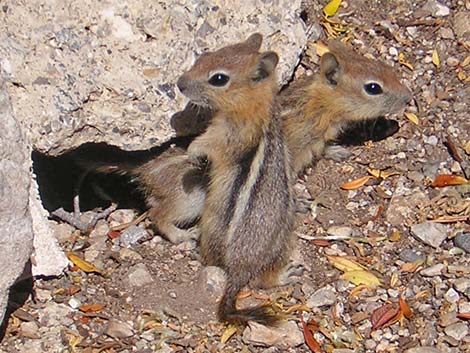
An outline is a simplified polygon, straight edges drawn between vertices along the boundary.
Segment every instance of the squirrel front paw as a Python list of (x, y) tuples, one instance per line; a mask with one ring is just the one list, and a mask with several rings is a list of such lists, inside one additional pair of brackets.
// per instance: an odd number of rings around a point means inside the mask
[(208, 161), (207, 155), (203, 150), (199, 144), (191, 143), (193, 144), (190, 144), (187, 150), (188, 161), (197, 168), (201, 168), (206, 166)]

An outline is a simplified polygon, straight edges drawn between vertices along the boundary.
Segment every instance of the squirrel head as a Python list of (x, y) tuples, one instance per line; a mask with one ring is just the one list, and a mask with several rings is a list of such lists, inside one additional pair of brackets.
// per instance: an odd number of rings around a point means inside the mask
[(275, 75), (275, 69), (279, 60), (278, 56), (274, 51), (259, 52), (262, 40), (262, 36), (256, 32), (243, 42), (224, 47), (216, 51), (205, 53), (198, 58), (192, 68), (178, 79), (177, 85), (181, 92), (185, 95), (195, 104), (214, 109), (231, 109), (236, 107), (249, 105), (257, 101), (271, 101), (277, 90)]
[(330, 88), (331, 97), (336, 97), (337, 101), (332, 103), (348, 111), (344, 116), (353, 117), (358, 120), (373, 118), (397, 111), (405, 107), (412, 98), (412, 93), (405, 85), (401, 83), (393, 68), (379, 61), (369, 59), (356, 53), (351, 49), (339, 41), (330, 41), (328, 45), (329, 51), (322, 56), (320, 63), (320, 74), (322, 82)]

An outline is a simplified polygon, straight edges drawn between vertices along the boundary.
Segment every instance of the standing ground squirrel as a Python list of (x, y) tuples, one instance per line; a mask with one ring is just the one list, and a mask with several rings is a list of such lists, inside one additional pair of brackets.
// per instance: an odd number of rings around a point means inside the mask
[[(279, 93), (276, 100), (282, 116), (286, 144), (290, 150), (292, 163), (295, 173), (299, 173), (313, 162), (324, 156), (329, 158), (338, 159), (345, 150), (338, 146), (329, 146), (349, 123), (365, 121), (402, 109), (411, 98), (411, 93), (407, 87), (403, 85), (391, 67), (381, 62), (363, 57), (338, 41), (331, 41), (328, 45), (330, 52), (322, 56), (319, 74), (304, 79), (290, 86)], [(151, 212), (151, 218), (161, 232), (172, 242), (180, 242), (194, 237), (195, 233), (174, 227), (192, 220), (202, 212), (204, 198), (200, 188), (188, 188), (178, 184), (182, 181), (185, 174), (194, 175), (193, 165), (186, 162), (184, 149), (178, 149), (179, 157), (172, 155), (168, 163), (163, 156), (147, 162), (137, 177), (137, 181), (146, 194), (149, 206), (154, 208)], [(178, 136), (198, 135), (204, 132), (211, 120), (214, 110), (210, 107), (204, 107), (189, 103), (184, 110), (174, 115), (171, 122)], [(167, 163), (173, 166), (169, 171), (161, 167)], [(187, 203), (192, 205), (189, 213)], [(175, 235), (171, 235), (169, 231), (174, 231)]]
[(265, 306), (236, 310), (236, 298), (241, 289), (254, 280), (271, 280), (287, 264), (292, 241), (293, 209), (288, 153), (284, 145), (278, 108), (274, 106), (274, 98), (278, 90), (274, 72), (279, 59), (275, 52), (258, 52), (262, 39), (262, 35), (254, 34), (244, 42), (203, 54), (189, 71), (179, 78), (177, 86), (195, 104), (212, 108), (215, 112), (206, 131), (192, 142), (188, 148), (188, 157), (196, 162), (205, 158), (209, 164), (209, 179), (205, 204), (199, 224), (201, 231), (200, 245), (202, 258), (206, 265), (215, 265), (223, 268), (227, 275), (227, 284), (218, 309), (218, 317), (223, 322), (244, 323), (251, 320), (270, 325), (277, 320), (273, 312)]

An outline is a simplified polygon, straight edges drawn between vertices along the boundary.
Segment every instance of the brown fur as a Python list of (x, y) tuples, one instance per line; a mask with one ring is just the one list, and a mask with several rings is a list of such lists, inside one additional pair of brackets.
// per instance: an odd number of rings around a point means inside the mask
[[(178, 82), (179, 89), (195, 103), (208, 106), (216, 111), (206, 131), (189, 146), (188, 155), (194, 162), (206, 157), (210, 164), (209, 181), (205, 206), (200, 220), (201, 236), (201, 254), (205, 264), (220, 266), (227, 272), (227, 283), (224, 295), (219, 305), (218, 316), (221, 321), (243, 323), (252, 320), (267, 324), (273, 323), (277, 318), (265, 306), (239, 310), (235, 306), (236, 296), (245, 285), (261, 277), (268, 277), (268, 273), (276, 272), (287, 263), (290, 248), (293, 218), (293, 202), (290, 186), (291, 173), (288, 167), (288, 154), (284, 147), (280, 121), (273, 103), (277, 88), (273, 72), (277, 62), (277, 55), (271, 52), (258, 53), (261, 35), (253, 35), (245, 42), (209, 53), (199, 59), (191, 70), (182, 76)], [(225, 72), (230, 78), (229, 84), (222, 88), (214, 87), (208, 83), (208, 79), (214, 72)]]
[(181, 148), (172, 148), (172, 149), (132, 170), (132, 174), (137, 178), (140, 187), (145, 194), (146, 203), (149, 207), (149, 217), (160, 233), (173, 243), (179, 243), (191, 239), (199, 238), (198, 230), (194, 228), (189, 230), (178, 228), (197, 219), (201, 214), (205, 199), (206, 171), (197, 168), (189, 161), (185, 150)]
[[(320, 73), (292, 85), (281, 93), (278, 98), (281, 106), (288, 108), (282, 112), (286, 142), (292, 155), (293, 169), (299, 174), (305, 167), (322, 157), (328, 144), (336, 139), (341, 131), (348, 123), (361, 120), (369, 120), (402, 109), (411, 98), (411, 93), (407, 87), (401, 84), (392, 68), (380, 62), (368, 59), (356, 53), (340, 42), (334, 41), (329, 43), (329, 52), (322, 57), (320, 65)], [(382, 86), (383, 94), (372, 96), (364, 92), (364, 84), (369, 82), (377, 82)]]

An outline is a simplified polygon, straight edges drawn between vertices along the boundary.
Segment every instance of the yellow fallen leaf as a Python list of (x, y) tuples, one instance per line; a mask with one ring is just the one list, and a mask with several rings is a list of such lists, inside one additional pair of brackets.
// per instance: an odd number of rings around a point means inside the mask
[(465, 153), (468, 155), (470, 155), (470, 141), (468, 141), (465, 146), (464, 149), (465, 149)]
[(412, 64), (411, 64), (407, 61), (404, 53), (399, 53), (398, 57), (399, 61), (400, 64), (410, 69), (410, 70), (414, 70), (414, 68)]
[(409, 112), (407, 112), (404, 114), (406, 118), (414, 124), (417, 125), (419, 125), (419, 120), (417, 116), (416, 115), (416, 114)]
[(439, 55), (437, 51), (437, 49), (434, 49), (432, 53), (432, 61), (435, 66), (439, 68), (440, 66), (440, 60)]
[(458, 79), (463, 82), (467, 79), (467, 76), (465, 72), (463, 71), (459, 71), (457, 75)]
[(374, 169), (368, 168), (367, 171), (373, 176), (377, 178), (380, 178), (385, 179), (391, 176), (396, 175), (400, 175), (400, 172), (396, 171), (383, 171), (378, 169)]
[(390, 287), (393, 288), (397, 285), (399, 279), (398, 274), (397, 272), (393, 272), (391, 277), (390, 280)]
[(238, 329), (236, 325), (231, 325), (233, 324), (227, 326), (227, 327), (221, 336), (221, 343), (225, 343), (236, 333)]
[(338, 10), (342, 0), (331, 0), (323, 9), (325, 16), (330, 17), (334, 16)]
[(339, 256), (331, 256), (327, 255), (327, 258), (330, 263), (335, 267), (340, 270), (344, 272), (351, 271), (366, 270), (366, 268), (353, 260), (351, 260), (345, 257)]
[(103, 274), (103, 271), (98, 268), (92, 264), (82, 259), (78, 256), (70, 252), (67, 255), (68, 259), (75, 265), (81, 269), (83, 271), (89, 273), (95, 272), (96, 273)]
[(362, 284), (370, 286), (380, 286), (381, 283), (379, 279), (372, 273), (366, 270), (355, 270), (353, 271), (348, 271), (344, 273), (341, 277), (341, 278), (346, 280), (356, 285), (360, 285)]
[(465, 67), (470, 64), (470, 56), (467, 56), (464, 60), (461, 65), (461, 67)]
[(366, 176), (359, 178), (343, 184), (340, 187), (341, 189), (346, 190), (352, 190), (357, 189), (365, 185), (369, 180), (373, 178), (372, 176)]

